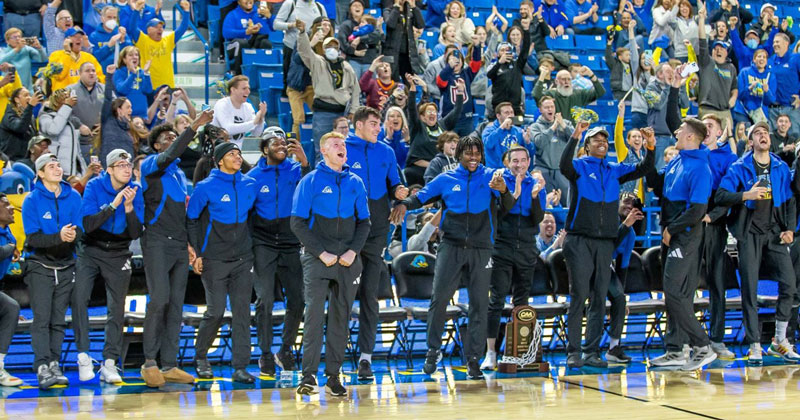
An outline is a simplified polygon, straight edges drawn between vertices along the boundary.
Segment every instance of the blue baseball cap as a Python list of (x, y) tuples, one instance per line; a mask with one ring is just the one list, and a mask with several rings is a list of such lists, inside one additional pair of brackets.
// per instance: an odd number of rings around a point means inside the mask
[(724, 41), (716, 40), (712, 42), (711, 47), (712, 49), (718, 46), (719, 46), (727, 50), (730, 48), (730, 45)]
[(81, 28), (77, 27), (71, 27), (65, 31), (65, 37), (71, 37), (78, 34), (83, 35), (85, 35), (85, 33)]
[(146, 26), (147, 28), (152, 27), (154, 27), (160, 24), (162, 25), (166, 23), (162, 20), (158, 18), (153, 18), (149, 20)]

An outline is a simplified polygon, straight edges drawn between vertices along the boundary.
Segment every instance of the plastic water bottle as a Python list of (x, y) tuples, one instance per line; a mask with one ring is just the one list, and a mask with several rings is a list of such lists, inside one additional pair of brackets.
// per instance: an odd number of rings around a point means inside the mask
[(296, 371), (282, 370), (278, 382), (278, 387), (283, 388), (287, 388), (299, 386), (300, 382), (302, 378), (302, 371)]

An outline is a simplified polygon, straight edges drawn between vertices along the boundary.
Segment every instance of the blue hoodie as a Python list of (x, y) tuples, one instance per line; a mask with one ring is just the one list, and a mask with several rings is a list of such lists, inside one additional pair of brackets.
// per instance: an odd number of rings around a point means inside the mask
[(150, 76), (145, 74), (141, 68), (137, 73), (130, 73), (128, 68), (122, 68), (114, 72), (113, 76), (114, 90), (118, 97), (125, 97), (131, 102), (132, 108), (132, 113), (131, 118), (138, 116), (147, 119), (148, 100), (146, 95), (153, 92), (153, 88)]
[[(24, 230), (26, 237), (25, 250), (31, 254), (27, 257), (28, 261), (33, 261), (53, 267), (68, 267), (75, 263), (75, 248), (82, 231), (82, 220), (80, 211), (81, 203), (81, 196), (65, 181), (60, 182), (60, 192), (58, 196), (46, 189), (42, 181), (37, 181), (32, 192), (23, 200), (22, 213)], [(69, 243), (61, 241), (60, 232), (63, 227), (70, 224), (76, 226), (78, 233), (75, 241)]]
[[(537, 182), (530, 174), (526, 173), (521, 185), (521, 192), (516, 201), (507, 214), (500, 216), (498, 222), (498, 231), (496, 240), (498, 247), (502, 244), (509, 245), (517, 248), (521, 246), (536, 247), (536, 238), (539, 232), (539, 224), (543, 219), (546, 206), (546, 191), (544, 187), (538, 194), (538, 200), (533, 200), (532, 191)], [(503, 177), (511, 194), (515, 194), (516, 178), (509, 169), (503, 169)]]
[(255, 25), (260, 23), (262, 26), (258, 34), (267, 35), (272, 31), (272, 22), (274, 19), (275, 14), (268, 20), (264, 19), (258, 12), (257, 8), (253, 7), (249, 13), (245, 12), (240, 6), (227, 13), (222, 28), (222, 33), (225, 40), (228, 41), (235, 39), (249, 39), (251, 35), (246, 34), (246, 30), (248, 26), (248, 21), (251, 21)]
[(196, 185), (190, 198), (186, 213), (188, 234), (190, 243), (197, 253), (198, 257), (222, 261), (236, 261), (252, 257), (252, 242), (248, 221), (248, 215), (256, 200), (256, 181), (238, 171), (233, 174), (228, 174), (214, 168), (207, 178)]
[[(770, 75), (770, 69), (766, 68), (763, 72), (759, 72), (755, 66), (745, 67), (739, 74), (737, 83), (738, 93), (738, 98), (734, 110), (741, 113), (746, 114), (761, 107), (765, 115), (769, 115), (768, 104), (774, 102), (775, 98), (775, 93), (778, 88), (778, 84), (774, 75)], [(750, 86), (754, 82), (758, 84), (751, 91)], [(765, 92), (763, 86), (768, 85), (769, 89)]]
[(792, 106), (792, 95), (798, 94), (798, 86), (800, 86), (800, 54), (793, 53), (789, 49), (782, 58), (774, 54), (768, 59), (768, 65), (772, 74), (770, 79), (780, 80), (781, 86), (788, 87), (784, 89), (776, 89), (775, 96), (769, 105), (786, 106)]
[(395, 154), (396, 159), (400, 167), (405, 167), (405, 165), (410, 147), (409, 142), (404, 140), (402, 131), (394, 131), (392, 138), (387, 138), (386, 135), (385, 129), (382, 128), (378, 136), (378, 141), (386, 143), (391, 147)]
[(9, 225), (4, 228), (0, 228), (0, 276), (3, 276), (7, 273), (12, 262), (13, 255), (16, 248), (16, 240), (11, 231)]
[(752, 62), (754, 54), (757, 49), (765, 49), (768, 57), (773, 54), (773, 43), (774, 37), (779, 31), (777, 27), (773, 27), (766, 42), (759, 45), (755, 48), (751, 48), (743, 43), (738, 30), (729, 31), (733, 51), (740, 66), (748, 65)]
[(367, 191), (371, 221), (370, 237), (380, 236), (385, 238), (389, 231), (390, 225), (388, 219), (390, 212), (390, 202), (394, 197), (394, 192), (401, 184), (395, 155), (391, 147), (382, 142), (371, 143), (352, 134), (346, 139), (347, 159), (350, 173), (357, 175), (363, 182)]
[(542, 3), (543, 10), (542, 17), (548, 25), (554, 28), (560, 25), (566, 29), (572, 26), (570, 20), (567, 15), (566, 10), (561, 4), (557, 3), (550, 5)]
[[(119, 28), (117, 26), (113, 31), (108, 32), (103, 28), (99, 28), (89, 35), (89, 41), (93, 46), (92, 53), (98, 61), (100, 63), (102, 71), (105, 71), (106, 67), (111, 64), (115, 64), (114, 59), (115, 46), (109, 46), (108, 43), (112, 37), (116, 36), (119, 32)], [(124, 47), (132, 45), (130, 37), (127, 33), (122, 42), (117, 42), (120, 53)]]
[(709, 150), (705, 148), (691, 150), (680, 150), (678, 155), (664, 168), (664, 175), (662, 201), (662, 213), (661, 226), (666, 227), (672, 235), (685, 231), (689, 232), (695, 227), (700, 225), (701, 220), (705, 216), (708, 202), (712, 192), (712, 174), (709, 165)]
[(295, 190), (303, 175), (303, 169), (299, 163), (287, 158), (278, 165), (268, 165), (266, 157), (261, 157), (255, 166), (246, 175), (256, 181), (256, 192), (255, 211), (252, 216), (253, 220), (253, 227), (252, 231), (254, 245), (268, 245), (275, 248), (299, 248), (300, 242), (291, 230), (289, 224)]
[(316, 168), (303, 178), (296, 189), (293, 200), (291, 226), (292, 230), (304, 245), (306, 254), (317, 257), (325, 251), (339, 257), (349, 250), (360, 253), (370, 233), (370, 216), (366, 189), (361, 178), (351, 172), (348, 166), (344, 165), (341, 172), (333, 170), (324, 161), (317, 164)]
[(482, 134), (482, 139), (484, 144), (485, 154), (486, 166), (492, 168), (504, 168), (502, 157), (507, 150), (514, 145), (519, 145), (524, 147), (529, 151), (530, 161), (530, 168), (534, 167), (535, 147), (533, 142), (525, 142), (522, 128), (512, 125), (509, 130), (500, 129), (500, 120), (494, 122), (486, 126)]
[(144, 217), (144, 202), (141, 185), (131, 181), (125, 186), (138, 189), (134, 201), (134, 211), (130, 213), (125, 212), (125, 199), (114, 211), (110, 206), (119, 192), (113, 188), (110, 175), (105, 172), (101, 176), (91, 179), (85, 187), (81, 209), (82, 223), (86, 233), (82, 239), (85, 244), (99, 247), (105, 250), (117, 250), (128, 252), (131, 240), (138, 238), (142, 232)]
[(440, 228), (444, 235), (443, 241), (458, 247), (489, 249), (493, 248), (495, 240), (495, 228), (497, 207), (496, 203), (499, 199), (501, 210), (504, 214), (513, 207), (515, 200), (509, 192), (502, 194), (490, 188), (489, 184), (496, 170), (479, 164), (474, 172), (470, 172), (462, 165), (451, 171), (443, 172), (422, 188), (415, 196), (404, 201), (410, 210), (441, 200), (443, 212), (441, 217)]

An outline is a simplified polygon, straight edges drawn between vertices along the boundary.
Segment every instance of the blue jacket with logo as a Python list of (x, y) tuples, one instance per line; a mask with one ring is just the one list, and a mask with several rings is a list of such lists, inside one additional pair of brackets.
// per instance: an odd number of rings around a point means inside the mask
[(256, 200), (256, 181), (238, 171), (234, 174), (228, 174), (214, 168), (207, 178), (196, 185), (190, 198), (186, 213), (189, 241), (199, 256), (209, 259), (225, 261), (235, 261), (252, 257), (252, 242), (248, 221), (248, 215)]
[(561, 172), (570, 182), (571, 188), (569, 209), (565, 228), (567, 232), (594, 238), (609, 239), (616, 238), (619, 219), (618, 212), (618, 203), (621, 184), (642, 177), (654, 169), (654, 153), (647, 152), (644, 159), (636, 165), (612, 162), (587, 155), (573, 160), (578, 139), (571, 136), (561, 156), (560, 165)]
[(724, 142), (715, 149), (709, 152), (709, 167), (711, 171), (712, 177), (711, 195), (708, 204), (707, 213), (712, 221), (712, 224), (725, 224), (725, 216), (729, 210), (725, 207), (717, 209), (714, 198), (723, 176), (727, 173), (728, 169), (738, 158), (736, 154), (732, 152), (728, 142)]
[[(754, 200), (748, 200), (742, 203), (743, 192), (750, 190), (756, 182), (756, 174), (754, 164), (753, 153), (749, 152), (733, 163), (721, 181), (715, 196), (715, 201), (718, 206), (731, 207), (731, 213), (728, 225), (731, 234), (738, 240), (742, 240), (750, 230), (753, 212), (756, 204)], [(795, 199), (792, 192), (792, 175), (787, 165), (781, 158), (774, 154), (770, 154), (771, 161), (770, 176), (774, 221), (781, 231), (794, 231), (797, 223), (796, 216)]]
[(85, 188), (81, 208), (82, 221), (85, 234), (82, 238), (84, 244), (101, 248), (105, 250), (115, 250), (128, 252), (131, 240), (139, 238), (143, 229), (144, 211), (144, 203), (141, 188), (138, 184), (132, 181), (128, 183), (127, 187), (138, 188), (133, 204), (133, 212), (125, 213), (125, 199), (114, 211), (110, 206), (119, 192), (113, 188), (109, 173), (104, 173), (100, 176), (94, 178), (88, 182)]
[(187, 241), (186, 226), (187, 178), (179, 166), (180, 161), (179, 156), (183, 153), (195, 134), (191, 127), (187, 128), (164, 152), (149, 156), (141, 162), (140, 167), (145, 207), (145, 230), (148, 236), (152, 235), (185, 243)]
[[(32, 192), (24, 199), (22, 207), (23, 226), (26, 237), (25, 250), (30, 253), (26, 260), (36, 262), (53, 267), (68, 267), (75, 263), (75, 248), (82, 232), (82, 223), (80, 211), (81, 203), (81, 196), (65, 181), (61, 181), (60, 192), (58, 196), (46, 189), (42, 181), (37, 181)], [(70, 224), (76, 226), (78, 234), (75, 241), (67, 243), (61, 240), (60, 232), (63, 227)]]
[(401, 185), (396, 158), (394, 152), (390, 146), (382, 142), (371, 143), (351, 134), (346, 140), (347, 158), (350, 173), (354, 174), (361, 178), (367, 191), (371, 224), (370, 237), (380, 236), (385, 238), (389, 231), (390, 225), (388, 219), (390, 212), (390, 202), (394, 197), (395, 189)]
[[(109, 46), (108, 43), (112, 37), (116, 36), (119, 32), (119, 27), (114, 28), (111, 32), (107, 32), (105, 28), (99, 27), (89, 35), (89, 41), (93, 46), (92, 53), (100, 64), (103, 71), (105, 71), (106, 67), (111, 64), (115, 64), (114, 59), (115, 46)], [(128, 46), (132, 45), (130, 37), (127, 33), (123, 40), (122, 40), (116, 44), (119, 45), (119, 51)]]
[(630, 258), (634, 250), (636, 233), (633, 228), (628, 226), (623, 223), (619, 224), (617, 237), (614, 243), (616, 247), (612, 255), (615, 264), (614, 267), (615, 273), (623, 286), (624, 286), (630, 261)]
[[(539, 232), (539, 224), (543, 219), (546, 206), (546, 192), (544, 188), (538, 193), (538, 200), (533, 200), (532, 191), (537, 182), (531, 175), (526, 173), (521, 185), (521, 192), (509, 212), (498, 219), (498, 231), (496, 239), (497, 246), (506, 245), (517, 248), (521, 246), (536, 247), (536, 237)], [(516, 178), (509, 169), (505, 169), (502, 174), (511, 195), (515, 194)]]
[(708, 202), (711, 195), (712, 175), (709, 165), (709, 150), (705, 148), (691, 150), (681, 150), (678, 154), (651, 183), (651, 177), (648, 177), (648, 186), (652, 187), (661, 199), (662, 213), (661, 226), (666, 228), (673, 235), (683, 232), (692, 232), (694, 227), (699, 226), (702, 219), (706, 213)]
[(246, 175), (254, 179), (256, 184), (256, 192), (255, 210), (252, 215), (252, 232), (254, 245), (267, 245), (274, 248), (300, 248), (300, 242), (291, 230), (289, 223), (295, 190), (303, 175), (304, 170), (298, 162), (290, 159), (286, 159), (278, 165), (268, 165), (266, 157), (261, 157), (255, 166)]
[(351, 172), (348, 166), (344, 165), (341, 172), (334, 171), (324, 161), (317, 164), (316, 168), (302, 179), (295, 191), (292, 208), (291, 225), (292, 230), (305, 247), (305, 253), (317, 257), (326, 251), (339, 257), (350, 249), (359, 254), (369, 236), (370, 226), (370, 216), (366, 189), (361, 178)]
[(522, 129), (513, 125), (507, 130), (499, 128), (501, 121), (498, 120), (486, 126), (482, 134), (482, 139), (484, 144), (485, 154), (486, 166), (492, 168), (504, 168), (502, 159), (505, 152), (512, 146), (516, 144), (524, 147), (528, 149), (531, 162), (530, 166), (533, 167), (535, 154), (535, 146), (533, 142), (525, 142)]
[(0, 276), (4, 276), (7, 272), (12, 262), (13, 255), (16, 248), (16, 240), (11, 231), (9, 226), (0, 229)]
[(769, 105), (792, 106), (792, 95), (798, 94), (798, 88), (800, 85), (800, 54), (798, 54), (787, 51), (782, 58), (775, 54), (768, 59), (768, 65), (771, 70), (771, 78), (780, 82), (781, 86), (785, 86), (785, 89), (777, 89), (772, 100)]
[(427, 184), (414, 196), (405, 200), (407, 207), (413, 209), (441, 200), (443, 212), (440, 223), (440, 228), (443, 233), (443, 241), (459, 247), (489, 249), (493, 248), (495, 239), (495, 225), (497, 217), (497, 201), (500, 200), (501, 216), (508, 212), (515, 204), (513, 196), (508, 190), (502, 194), (488, 187), (495, 170), (479, 164), (474, 172), (468, 171), (463, 165), (459, 165), (456, 169), (442, 173)]

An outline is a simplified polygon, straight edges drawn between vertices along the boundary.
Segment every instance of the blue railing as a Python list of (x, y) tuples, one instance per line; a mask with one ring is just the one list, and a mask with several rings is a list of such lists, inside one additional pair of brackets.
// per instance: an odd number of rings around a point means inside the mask
[[(189, 29), (191, 29), (196, 37), (204, 44), (204, 53), (205, 57), (204, 68), (205, 84), (204, 82), (205, 103), (209, 104), (209, 77), (210, 47), (208, 41), (204, 38), (191, 20), (189, 20), (188, 25)], [(179, 40), (175, 38), (175, 47), (173, 51), (173, 69), (175, 74), (178, 74), (178, 62), (177, 57)], [(177, 2), (173, 7), (173, 31), (176, 27), (176, 17), (181, 14), (178, 10), (180, 5)]]

